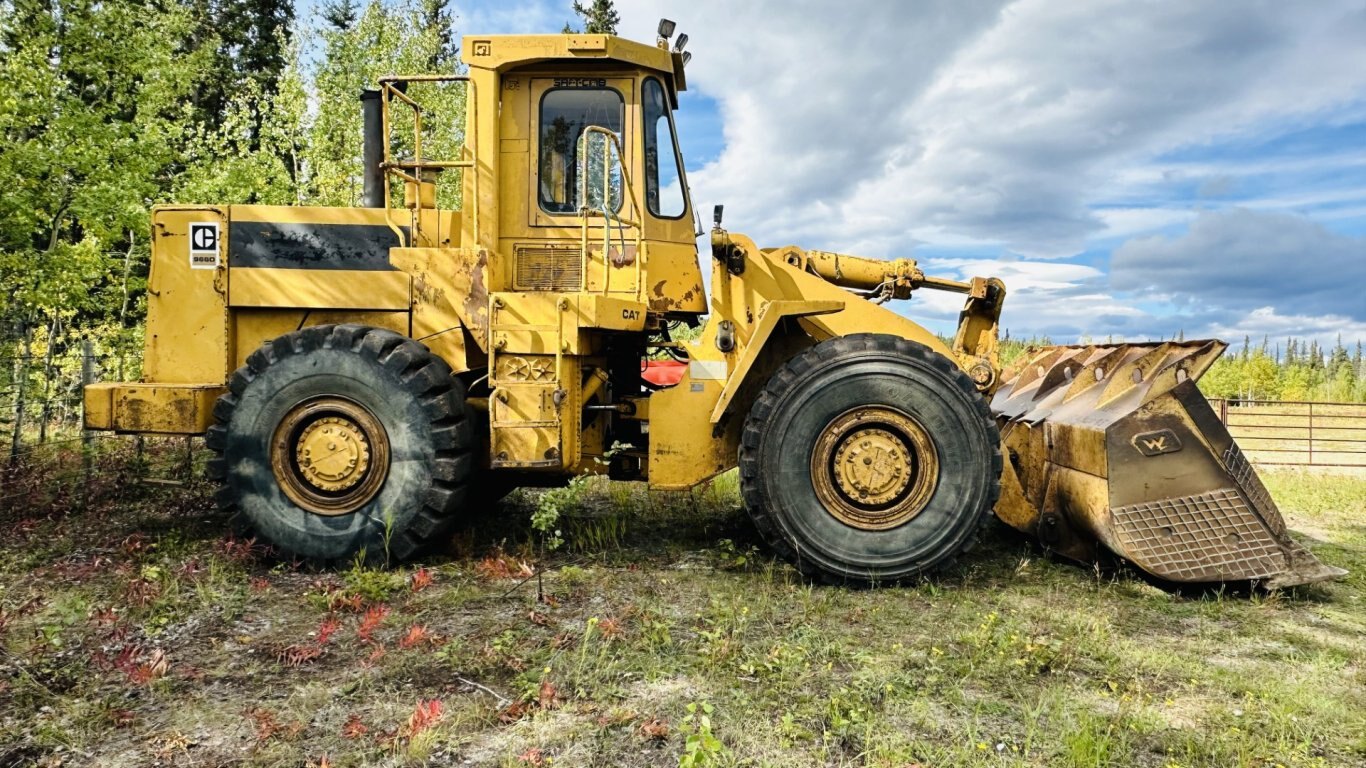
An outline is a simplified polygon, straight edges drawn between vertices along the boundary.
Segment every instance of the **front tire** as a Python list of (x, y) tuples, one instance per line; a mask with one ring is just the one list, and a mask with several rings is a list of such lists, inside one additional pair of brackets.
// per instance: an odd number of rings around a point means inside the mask
[(221, 482), (217, 504), (283, 553), (325, 563), (364, 555), (373, 562), (406, 559), (449, 528), (462, 507), (471, 470), (473, 435), (462, 383), (452, 377), (449, 366), (422, 345), (391, 331), (356, 325), (326, 325), (292, 332), (264, 344), (229, 378), (229, 389), (215, 405), (216, 424), (206, 434), (206, 444), (218, 454), (209, 464), (210, 475)]
[(949, 360), (922, 345), (889, 335), (859, 334), (824, 341), (794, 357), (773, 375), (754, 403), (744, 427), (739, 455), (741, 493), (756, 527), (772, 548), (806, 575), (831, 582), (896, 583), (947, 567), (974, 545), (980, 529), (989, 523), (998, 494), (1001, 465), (998, 430), (987, 406), (969, 378)]

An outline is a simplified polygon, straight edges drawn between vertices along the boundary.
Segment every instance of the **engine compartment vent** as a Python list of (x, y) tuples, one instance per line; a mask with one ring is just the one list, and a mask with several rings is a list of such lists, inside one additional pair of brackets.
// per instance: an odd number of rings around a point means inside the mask
[(582, 290), (582, 251), (576, 245), (516, 246), (515, 253), (514, 290), (574, 292)]

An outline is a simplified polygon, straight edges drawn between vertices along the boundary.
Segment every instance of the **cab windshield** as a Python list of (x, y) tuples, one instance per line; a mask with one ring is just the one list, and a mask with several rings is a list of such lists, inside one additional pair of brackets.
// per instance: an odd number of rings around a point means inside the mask
[[(539, 204), (545, 212), (555, 214), (577, 214), (579, 209), (580, 175), (586, 171), (589, 191), (600, 190), (604, 186), (602, 162), (587, 162), (580, 154), (600, 158), (604, 151), (615, 153), (615, 148), (600, 146), (607, 140), (600, 134), (589, 134), (587, 142), (581, 140), (587, 126), (599, 126), (621, 137), (624, 123), (624, 99), (614, 88), (596, 88), (556, 88), (546, 92), (540, 105), (539, 128)], [(621, 205), (621, 184), (610, 178), (609, 208), (619, 212)]]

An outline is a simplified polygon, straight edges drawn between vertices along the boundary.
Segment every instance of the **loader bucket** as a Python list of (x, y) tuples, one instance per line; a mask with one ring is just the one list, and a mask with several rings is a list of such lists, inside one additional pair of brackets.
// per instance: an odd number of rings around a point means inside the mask
[(1100, 544), (1154, 576), (1167, 581), (1189, 583), (1253, 581), (1272, 589), (1338, 578), (1347, 572), (1323, 563), (1289, 537), (1284, 520), (1259, 477), (1195, 384), (1226, 347), (1219, 341), (1184, 342), (1052, 347), (1041, 350), (1006, 377), (990, 403), (1001, 431), (1006, 459), (997, 516), (1013, 527), (1037, 537), (1047, 547), (1075, 560), (1094, 560)]

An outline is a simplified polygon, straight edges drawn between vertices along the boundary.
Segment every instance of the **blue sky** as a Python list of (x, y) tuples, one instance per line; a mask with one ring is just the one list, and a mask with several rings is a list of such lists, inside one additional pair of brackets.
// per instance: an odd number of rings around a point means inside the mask
[[(676, 19), (694, 55), (678, 118), (695, 202), (702, 212), (724, 202), (728, 226), (769, 245), (791, 244), (880, 257), (913, 256), (927, 272), (953, 277), (997, 274), (1011, 289), (1003, 321), (1014, 336), (1049, 335), (1055, 340), (1220, 336), (1233, 341), (1250, 336), (1366, 340), (1366, 0), (1296, 4), (1277, 2), (1057, 2), (1053, 0), (927, 0), (893, 3), (870, 0), (761, 2), (618, 0), (622, 35), (650, 41), (660, 15)], [(456, 2), (461, 33), (555, 32), (571, 17), (568, 1)], [(925, 292), (899, 310), (942, 331), (951, 325), (958, 299)]]

